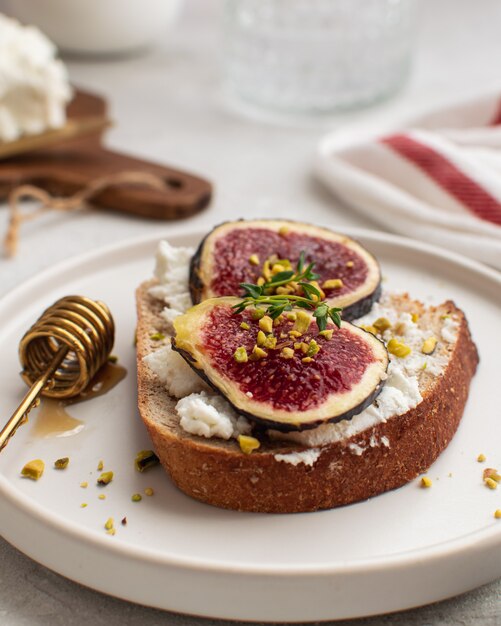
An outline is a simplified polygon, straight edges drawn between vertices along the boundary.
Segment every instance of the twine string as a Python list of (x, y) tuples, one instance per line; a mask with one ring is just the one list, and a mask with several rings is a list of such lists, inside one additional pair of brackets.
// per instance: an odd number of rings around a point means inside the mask
[[(84, 187), (68, 197), (61, 197), (53, 196), (45, 190), (37, 186), (26, 184), (18, 186), (11, 191), (8, 198), (9, 216), (7, 231), (4, 241), (4, 247), (7, 257), (15, 256), (18, 246), (21, 224), (39, 218), (44, 214), (51, 211), (67, 212), (79, 209), (88, 201), (109, 187), (123, 184), (136, 185), (141, 185), (161, 191), (169, 188), (162, 177), (150, 172), (130, 171), (125, 171), (93, 179)], [(22, 200), (34, 200), (39, 202), (39, 206), (34, 210), (22, 211), (20, 204)]]

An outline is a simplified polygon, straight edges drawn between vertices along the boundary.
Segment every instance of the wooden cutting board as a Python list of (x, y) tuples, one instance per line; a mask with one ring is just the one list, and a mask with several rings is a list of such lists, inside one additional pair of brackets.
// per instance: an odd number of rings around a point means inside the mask
[[(93, 206), (129, 213), (148, 218), (167, 220), (175, 220), (193, 215), (207, 206), (212, 196), (212, 185), (204, 179), (170, 167), (146, 161), (121, 153), (109, 150), (103, 144), (103, 132), (94, 135), (83, 137), (27, 153), (0, 160), (0, 200), (5, 199), (13, 188), (22, 184), (34, 184), (57, 196), (68, 196), (78, 191), (97, 178), (125, 171), (148, 172), (161, 177), (166, 183), (165, 191), (137, 185), (122, 184), (107, 188), (95, 196), (90, 202)], [(69, 118), (107, 115), (107, 103), (102, 97), (78, 90), (67, 110)]]

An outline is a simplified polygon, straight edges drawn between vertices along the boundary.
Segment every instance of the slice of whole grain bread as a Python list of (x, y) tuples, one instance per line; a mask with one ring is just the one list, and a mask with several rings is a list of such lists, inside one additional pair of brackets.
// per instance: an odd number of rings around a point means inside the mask
[[(428, 468), (449, 443), (459, 424), (468, 395), (469, 385), (478, 363), (477, 350), (471, 338), (465, 315), (450, 301), (429, 309), (405, 295), (392, 298), (393, 305), (403, 311), (419, 313), (419, 326), (432, 329), (439, 337), (444, 315), (452, 315), (460, 323), (455, 343), (440, 342), (438, 348), (449, 360), (440, 376), (434, 376), (423, 369), (419, 376), (419, 387), (423, 399), (416, 407), (344, 440), (322, 446), (317, 460), (311, 465), (303, 463), (294, 464), (276, 460), (275, 455), (305, 451), (305, 446), (292, 441), (279, 441), (260, 436), (261, 448), (251, 454), (243, 454), (236, 440), (208, 439), (188, 434), (181, 428), (175, 408), (177, 399), (170, 396), (163, 385), (142, 359), (162, 345), (150, 337), (159, 332), (168, 335), (167, 324), (160, 315), (163, 304), (148, 294), (149, 283), (144, 283), (137, 291), (138, 326), (137, 332), (138, 402), (141, 417), (150, 435), (156, 454), (176, 485), (189, 496), (216, 506), (243, 511), (281, 513), (304, 512), (330, 508), (363, 500), (406, 484)], [(387, 437), (388, 445), (371, 445), (383, 437)], [(359, 455), (353, 450), (364, 450)]]

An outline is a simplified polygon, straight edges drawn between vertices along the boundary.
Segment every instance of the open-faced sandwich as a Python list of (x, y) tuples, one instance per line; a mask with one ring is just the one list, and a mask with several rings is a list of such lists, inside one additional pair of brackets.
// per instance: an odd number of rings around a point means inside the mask
[(324, 228), (277, 220), (238, 221), (222, 224), (207, 235), (196, 252), (160, 242), (154, 279), (142, 284), (137, 291), (138, 319), (137, 341), (139, 410), (156, 452), (175, 484), (188, 495), (213, 505), (244, 511), (288, 513), (330, 508), (362, 500), (407, 483), (428, 468), (448, 444), (459, 424), (479, 358), (464, 315), (451, 301), (429, 308), (405, 294), (382, 293), (380, 269), (376, 259), (355, 240)]

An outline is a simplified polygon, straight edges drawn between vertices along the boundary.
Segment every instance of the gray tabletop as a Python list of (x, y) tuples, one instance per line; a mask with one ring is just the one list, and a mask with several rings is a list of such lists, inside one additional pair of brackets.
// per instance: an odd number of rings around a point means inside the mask
[[(406, 116), (443, 102), (501, 88), (501, 75), (498, 61), (501, 57), (501, 4), (495, 0), (482, 0), (482, 4), (461, 0), (439, 0), (423, 4), (421, 29), (414, 72), (408, 85), (394, 100), (370, 110), (326, 122), (299, 126), (271, 125), (243, 118), (226, 107), (219, 90), (218, 61), (218, 16), (220, 5), (216, 0), (191, 0), (178, 26), (154, 49), (142, 56), (110, 61), (68, 60), (72, 82), (107, 95), (117, 124), (108, 137), (110, 146), (196, 172), (214, 181), (217, 193), (211, 208), (186, 222), (196, 228), (239, 216), (281, 216), (343, 226), (375, 226), (340, 205), (311, 179), (311, 164), (317, 141), (331, 127), (355, 120), (375, 123)], [(197, 624), (216, 620), (203, 620), (141, 607), (88, 590), (40, 566), (0, 539), (0, 623), (4, 626), (94, 624)], [(10, 261), (0, 260), (0, 295), (43, 268), (78, 253), (135, 235), (169, 231), (167, 226), (104, 212), (81, 211), (67, 216), (51, 216), (23, 226), (19, 257)], [(501, 624), (501, 580), (466, 594), (437, 604), (389, 616), (368, 618), (353, 622), (375, 626), (380, 624), (489, 625)], [(7, 224), (7, 210), (0, 210), (0, 234)]]

